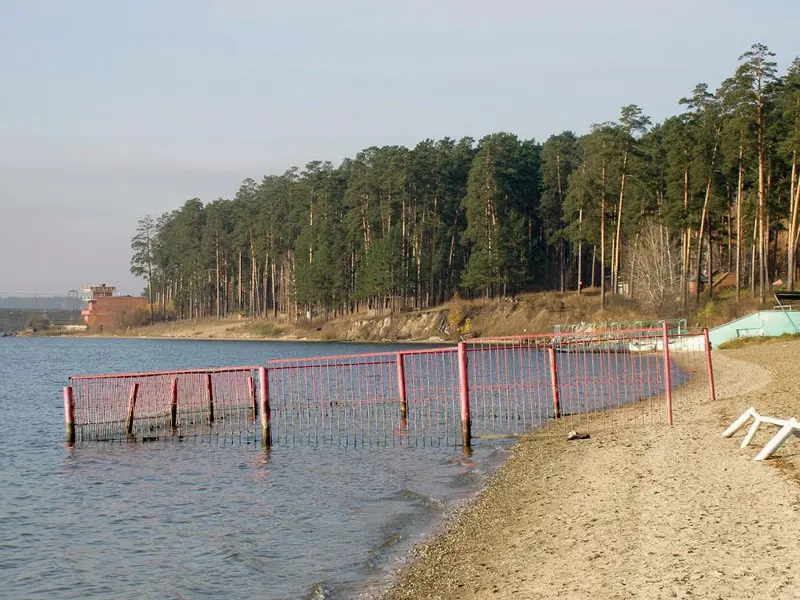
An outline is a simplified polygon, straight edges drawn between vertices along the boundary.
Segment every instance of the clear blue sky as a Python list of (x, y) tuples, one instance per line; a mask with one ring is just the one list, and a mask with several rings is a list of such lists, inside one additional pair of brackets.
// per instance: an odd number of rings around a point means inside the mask
[(60, 292), (96, 281), (118, 285), (123, 293), (138, 293), (145, 285), (129, 275), (129, 242), (139, 217), (171, 210), (194, 196), (206, 201), (233, 195), (244, 177), (256, 178), (316, 159), (338, 161), (369, 145), (414, 144), (423, 138), (474, 136), (502, 130), (542, 140), (567, 128), (583, 134), (592, 123), (616, 119), (620, 106), (635, 102), (656, 122), (678, 111), (677, 99), (703, 80), (713, 88), (734, 71), (738, 56), (757, 41), (775, 50), (781, 72), (799, 52), (800, 2), (719, 0), (628, 1), (408, 0), (401, 2), (358, 0), (0, 0), (0, 294)]

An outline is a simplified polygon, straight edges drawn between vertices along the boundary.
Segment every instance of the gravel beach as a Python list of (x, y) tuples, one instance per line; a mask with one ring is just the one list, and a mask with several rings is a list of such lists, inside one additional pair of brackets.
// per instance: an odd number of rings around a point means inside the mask
[(763, 426), (748, 449), (739, 448), (744, 431), (729, 440), (719, 437), (725, 427), (751, 405), (762, 414), (784, 418), (800, 417), (800, 341), (760, 345), (713, 353), (718, 401), (677, 403), (674, 427), (658, 424), (593, 433), (590, 439), (568, 442), (562, 432), (534, 434), (519, 441), (506, 464), (493, 476), (483, 492), (451, 518), (440, 534), (416, 550), (382, 600), (423, 599), (462, 600), (476, 599), (635, 598), (783, 599), (800, 598), (800, 514), (800, 439), (790, 438), (774, 459), (760, 464), (751, 459), (776, 430), (774, 426)]

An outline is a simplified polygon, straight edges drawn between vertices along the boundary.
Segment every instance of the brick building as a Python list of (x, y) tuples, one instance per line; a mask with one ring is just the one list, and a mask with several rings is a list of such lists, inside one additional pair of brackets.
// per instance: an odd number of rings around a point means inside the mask
[(83, 289), (84, 296), (87, 306), (81, 313), (87, 326), (91, 329), (103, 330), (117, 328), (127, 319), (131, 318), (137, 310), (146, 310), (148, 305), (148, 299), (144, 297), (120, 296), (114, 296), (115, 287), (102, 284), (98, 286), (89, 286)]

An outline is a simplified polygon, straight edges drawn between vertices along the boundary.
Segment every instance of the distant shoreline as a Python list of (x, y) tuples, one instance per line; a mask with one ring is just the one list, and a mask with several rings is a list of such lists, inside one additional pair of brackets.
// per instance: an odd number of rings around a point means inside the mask
[(202, 341), (249, 342), (292, 343), (311, 343), (318, 344), (335, 343), (339, 344), (412, 345), (452, 345), (458, 342), (445, 340), (436, 337), (411, 339), (323, 339), (310, 337), (274, 336), (259, 337), (249, 336), (235, 336), (221, 337), (210, 335), (149, 335), (138, 333), (108, 333), (104, 334), (94, 333), (67, 332), (63, 333), (45, 332), (40, 333), (16, 332), (0, 332), (0, 337), (64, 339), (105, 339), (109, 340), (118, 339), (163, 340), (180, 341)]

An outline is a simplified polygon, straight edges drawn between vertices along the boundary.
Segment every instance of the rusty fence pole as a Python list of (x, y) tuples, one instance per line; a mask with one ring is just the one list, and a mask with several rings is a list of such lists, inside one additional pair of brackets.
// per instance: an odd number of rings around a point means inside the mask
[(561, 416), (561, 412), (559, 388), (558, 368), (557, 365), (556, 352), (555, 348), (551, 346), (548, 350), (549, 352), (549, 357), (551, 380), (552, 394), (553, 398), (554, 418), (558, 420)]
[(397, 373), (398, 389), (400, 404), (400, 414), (401, 426), (407, 426), (408, 408), (408, 404), (406, 387), (405, 374), (404, 357), (403, 353), (398, 353), (396, 357)]
[(130, 391), (126, 422), (126, 432), (128, 436), (132, 436), (134, 433), (134, 425), (135, 409), (139, 387), (139, 383), (133, 383)]
[(662, 340), (664, 349), (664, 365), (665, 387), (665, 392), (667, 411), (668, 424), (673, 426), (673, 407), (672, 396), (671, 373), (669, 342), (669, 331), (667, 321), (663, 322)]
[(254, 380), (252, 374), (248, 376), (248, 389), (250, 397), (251, 406), (253, 413), (254, 420), (258, 413), (258, 407), (257, 409), (258, 402), (256, 396), (256, 389)]
[(213, 391), (212, 377), (211, 373), (206, 373), (206, 388), (208, 403), (208, 420), (209, 424), (213, 423), (215, 418), (214, 412)]
[(710, 390), (712, 402), (716, 400), (714, 376), (711, 352), (711, 346), (709, 338), (709, 332), (707, 328), (704, 328), (704, 335), (706, 359)]
[(466, 342), (459, 342), (457, 351), (458, 361), (460, 403), (462, 438), (462, 445), (466, 448), (471, 447), (471, 422), (470, 407), (469, 388), (468, 363), (466, 346)]
[(65, 417), (66, 440), (68, 445), (74, 444), (75, 440), (75, 429), (74, 406), (74, 398), (71, 386), (66, 386), (63, 390), (64, 407)]
[(262, 441), (262, 446), (269, 447), (272, 445), (271, 420), (268, 375), (266, 367), (259, 367), (259, 383), (260, 403), (261, 419)]
[(170, 419), (171, 429), (175, 430), (178, 426), (178, 379), (176, 377), (171, 380), (170, 391)]

